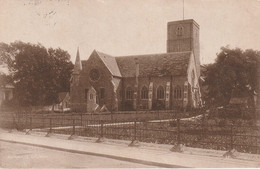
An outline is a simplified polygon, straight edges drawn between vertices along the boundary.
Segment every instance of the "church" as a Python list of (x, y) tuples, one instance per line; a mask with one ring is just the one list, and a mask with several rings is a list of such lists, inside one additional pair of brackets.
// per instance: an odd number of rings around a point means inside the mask
[(94, 50), (87, 60), (81, 60), (78, 49), (75, 64), (71, 79), (70, 92), (70, 105), (72, 110), (89, 112), (110, 111), (157, 110), (164, 110), (183, 109), (198, 108), (201, 104), (201, 96), (199, 83), (200, 71), (200, 55), (199, 32), (199, 25), (193, 19), (185, 20), (168, 22), (167, 27), (167, 53), (124, 56), (113, 56)]

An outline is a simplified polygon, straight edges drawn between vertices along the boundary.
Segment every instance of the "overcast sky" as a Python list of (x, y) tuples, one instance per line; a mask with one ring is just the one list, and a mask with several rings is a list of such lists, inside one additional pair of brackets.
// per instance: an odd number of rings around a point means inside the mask
[[(0, 42), (10, 43), (19, 40), (25, 42), (40, 43), (47, 47), (59, 47), (68, 51), (71, 55), (71, 59), (74, 63), (78, 45), (80, 49), (81, 59), (87, 59), (94, 49), (115, 56), (157, 53), (166, 53), (166, 40), (167, 22), (183, 19), (183, 0), (0, 0)], [(185, 0), (184, 5), (185, 19), (194, 19), (200, 26), (200, 41), (201, 61), (203, 64), (213, 62), (216, 57), (216, 53), (220, 51), (221, 46), (239, 47), (243, 49), (251, 48), (256, 50), (260, 50), (260, 0)]]

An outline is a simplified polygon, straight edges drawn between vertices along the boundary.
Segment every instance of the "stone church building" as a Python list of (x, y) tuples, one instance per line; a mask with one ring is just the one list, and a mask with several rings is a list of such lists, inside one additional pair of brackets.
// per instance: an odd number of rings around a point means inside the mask
[(155, 110), (191, 108), (197, 108), (201, 102), (201, 97), (199, 84), (200, 70), (200, 56), (199, 33), (199, 26), (193, 19), (169, 22), (167, 25), (167, 53), (126, 56), (113, 56), (94, 50), (88, 60), (80, 60), (79, 50), (77, 53), (75, 64), (71, 80), (70, 95), (71, 109), (77, 111), (86, 111), (90, 112), (106, 110), (113, 111), (150, 110)]

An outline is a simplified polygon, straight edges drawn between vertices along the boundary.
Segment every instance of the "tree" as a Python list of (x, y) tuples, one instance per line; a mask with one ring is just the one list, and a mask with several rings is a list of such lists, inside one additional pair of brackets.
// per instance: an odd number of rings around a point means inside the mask
[(0, 44), (1, 54), (1, 60), (8, 65), (9, 70), (15, 87), (15, 92), (17, 99), (21, 105), (28, 106), (48, 105), (56, 102), (58, 92), (65, 91), (69, 91), (69, 83), (70, 75), (72, 71), (73, 65), (70, 61), (70, 55), (65, 51), (61, 49), (53, 49), (51, 48), (47, 50), (45, 47), (40, 44), (34, 44), (17, 41), (9, 45), (2, 43)]
[(205, 65), (205, 72), (203, 72), (205, 75), (205, 82), (202, 84), (208, 86), (207, 101), (208, 105), (224, 106), (228, 104), (230, 100), (232, 95), (232, 91), (239, 91), (239, 93), (245, 93), (252, 98), (257, 84), (256, 80), (257, 64), (257, 58), (260, 57), (260, 52), (249, 49), (244, 51), (238, 48), (234, 49), (230, 49), (227, 47), (222, 47), (220, 52), (217, 56), (215, 63), (211, 64)]
[(74, 67), (70, 60), (70, 56), (68, 52), (63, 50), (59, 48), (57, 49), (49, 48), (48, 51), (49, 55), (53, 58), (54, 58), (54, 67), (53, 67), (55, 74), (57, 85), (56, 87), (58, 92), (64, 92), (69, 91), (70, 87), (70, 83), (69, 79), (70, 79), (73, 67)]

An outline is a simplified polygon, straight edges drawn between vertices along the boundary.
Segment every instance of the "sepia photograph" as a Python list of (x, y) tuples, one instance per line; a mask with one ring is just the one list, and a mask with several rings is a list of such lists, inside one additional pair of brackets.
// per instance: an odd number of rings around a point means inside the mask
[(0, 0), (0, 168), (260, 168), (260, 0)]

